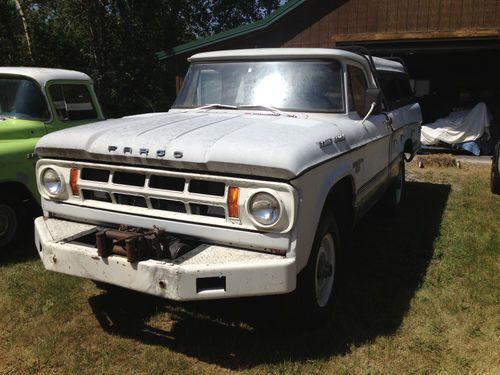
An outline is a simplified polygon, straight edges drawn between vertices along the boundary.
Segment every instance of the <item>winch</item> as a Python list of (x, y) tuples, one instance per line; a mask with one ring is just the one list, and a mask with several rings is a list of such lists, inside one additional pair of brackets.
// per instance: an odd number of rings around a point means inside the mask
[(112, 254), (125, 256), (130, 263), (151, 259), (159, 260), (164, 259), (173, 260), (183, 255), (192, 250), (193, 245), (182, 241), (181, 239), (171, 235), (164, 231), (156, 227), (150, 230), (139, 228), (130, 227), (122, 225), (117, 229), (101, 227), (97, 228), (96, 237), (96, 245), (99, 257), (107, 257)]

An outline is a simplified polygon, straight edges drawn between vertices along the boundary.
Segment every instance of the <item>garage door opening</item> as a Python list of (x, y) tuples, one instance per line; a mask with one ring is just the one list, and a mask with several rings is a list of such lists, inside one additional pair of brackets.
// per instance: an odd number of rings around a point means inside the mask
[(398, 42), (384, 42), (360, 43), (376, 56), (385, 57), (391, 56), (401, 58), (406, 64), (410, 77), (414, 82), (417, 99), (421, 106), (424, 125), (449, 116), (453, 112), (470, 110), (479, 103), (485, 103), (491, 117), (489, 130), (491, 137), (487, 142), (484, 136), (481, 140), (481, 154), (487, 155), (492, 153), (494, 145), (500, 137), (500, 40), (490, 40), (457, 40)]
[(422, 109), (423, 119), (423, 124), (432, 123), (439, 119), (445, 118), (453, 112), (470, 110), (479, 103), (485, 103), (491, 117), (489, 132), (491, 137), (488, 141), (484, 135), (477, 143), (480, 148), (481, 154), (492, 154), (494, 143), (500, 138), (500, 68), (498, 64), (500, 60), (500, 50), (491, 50), (432, 53), (421, 52), (398, 54), (393, 54), (402, 58), (406, 63), (410, 76), (414, 81), (415, 92)]

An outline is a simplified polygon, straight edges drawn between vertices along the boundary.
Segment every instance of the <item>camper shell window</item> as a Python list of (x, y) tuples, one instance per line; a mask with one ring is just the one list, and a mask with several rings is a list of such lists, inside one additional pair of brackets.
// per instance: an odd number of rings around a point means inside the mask
[(386, 71), (379, 70), (377, 73), (381, 88), (390, 108), (393, 109), (401, 107), (415, 102), (414, 94), (410, 84), (409, 78), (406, 74), (398, 72)]

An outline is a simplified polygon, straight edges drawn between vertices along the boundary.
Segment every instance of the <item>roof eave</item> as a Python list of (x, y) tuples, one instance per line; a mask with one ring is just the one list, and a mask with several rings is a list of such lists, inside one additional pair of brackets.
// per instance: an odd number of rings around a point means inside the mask
[(303, 4), (307, 0), (289, 0), (288, 2), (273, 12), (263, 19), (254, 22), (250, 24), (245, 25), (213, 35), (197, 40), (186, 43), (172, 48), (172, 49), (160, 51), (155, 54), (158, 60), (164, 60), (174, 56), (205, 47), (209, 45), (225, 41), (232, 38), (245, 35), (265, 29), (274, 23), (299, 6)]

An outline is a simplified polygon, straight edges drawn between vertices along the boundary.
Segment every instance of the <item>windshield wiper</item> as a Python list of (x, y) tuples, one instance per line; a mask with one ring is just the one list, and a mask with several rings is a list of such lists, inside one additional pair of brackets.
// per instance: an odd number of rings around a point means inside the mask
[(236, 110), (239, 108), (236, 106), (224, 104), (214, 103), (212, 104), (210, 104), (195, 108), (189, 109), (193, 111), (195, 110), (212, 109), (232, 109)]
[(280, 109), (274, 107), (263, 105), (241, 105), (236, 108), (241, 109), (261, 109), (268, 110), (276, 114), (283, 115), (289, 117), (296, 118), (298, 117), (294, 114), (288, 113), (280, 110)]
[(279, 115), (283, 115), (288, 117), (297, 118), (295, 114), (288, 113), (281, 110), (277, 108), (269, 106), (256, 104), (257, 105), (243, 105), (237, 106), (225, 104), (215, 103), (206, 105), (190, 109), (188, 111), (202, 110), (207, 109), (229, 109), (233, 110), (244, 109), (262, 109), (267, 110)]

